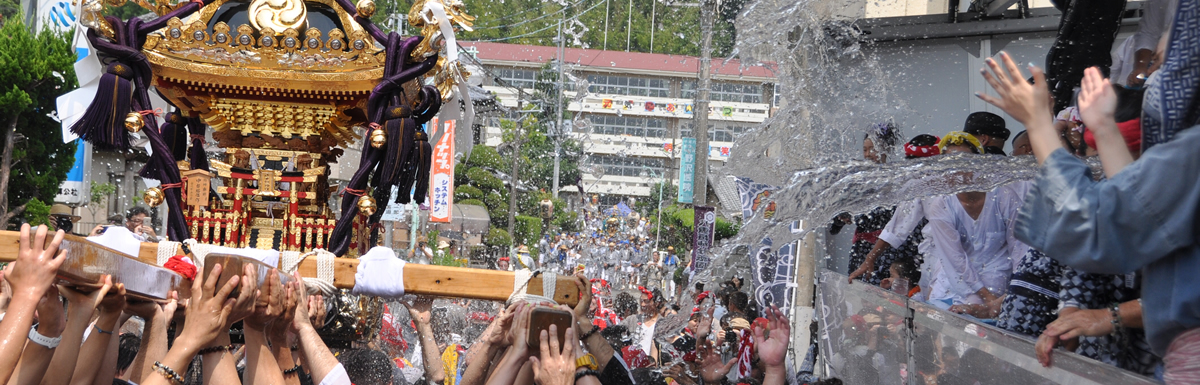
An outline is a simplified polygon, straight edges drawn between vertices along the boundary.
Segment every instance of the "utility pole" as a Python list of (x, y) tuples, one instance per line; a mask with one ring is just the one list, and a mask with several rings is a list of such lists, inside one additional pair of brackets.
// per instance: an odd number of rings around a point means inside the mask
[(629, 3), (628, 13), (627, 28), (626, 27), (627, 33), (627, 42), (625, 51), (628, 52), (630, 51), (631, 43), (631, 33), (632, 11), (632, 0), (630, 0)]
[(649, 53), (654, 53), (654, 41), (656, 26), (656, 8), (657, 0), (651, 0), (652, 4), (652, 21), (650, 27), (651, 31), (650, 36), (650, 46)]
[(605, 22), (603, 44), (603, 50), (607, 50), (607, 44), (609, 28), (610, 10), (610, 0), (605, 0), (606, 11), (605, 12)]
[(565, 38), (563, 28), (564, 28), (566, 11), (564, 10), (560, 19), (558, 35), (558, 68), (557, 91), (558, 95), (555, 110), (557, 114), (557, 122), (555, 126), (554, 141), (554, 161), (553, 170), (552, 193), (555, 199), (559, 198), (560, 176), (561, 144), (563, 132), (563, 116), (565, 107), (563, 104), (565, 89), (564, 91), (565, 49)]
[[(515, 242), (516, 238), (514, 233), (515, 227), (516, 198), (517, 194), (516, 188), (518, 180), (520, 149), (523, 138), (521, 134), (523, 123), (525, 119), (528, 115), (524, 115), (516, 122), (516, 126), (514, 130), (514, 135), (511, 171), (509, 177), (510, 184), (509, 193), (509, 207), (507, 221), (507, 230), (511, 240)], [(517, 110), (523, 113), (523, 100), (518, 99), (518, 105)], [(510, 248), (510, 254), (517, 245), (511, 243)]]
[(707, 206), (706, 199), (709, 150), (708, 125), (711, 79), (712, 32), (714, 20), (716, 16), (716, 0), (702, 0), (701, 11), (701, 32), (702, 36), (699, 75), (699, 82), (697, 93), (696, 107), (694, 111), (696, 126), (693, 131), (697, 143), (696, 148), (695, 173), (693, 204), (697, 206)]

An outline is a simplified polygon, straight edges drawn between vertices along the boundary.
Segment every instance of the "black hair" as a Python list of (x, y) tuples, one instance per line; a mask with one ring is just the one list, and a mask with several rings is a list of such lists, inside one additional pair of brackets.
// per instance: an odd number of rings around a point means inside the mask
[(118, 372), (123, 371), (129, 368), (134, 360), (139, 350), (141, 340), (138, 336), (128, 333), (120, 335), (118, 351), (117, 366)]
[(129, 220), (138, 215), (143, 214), (149, 216), (150, 212), (145, 208), (140, 206), (136, 206), (130, 209), (129, 209), (126, 215), (126, 220)]
[(864, 136), (864, 140), (871, 139), (877, 139), (881, 141), (880, 145), (888, 147), (894, 146), (898, 140), (897, 129), (896, 124), (892, 121), (873, 123)]
[(604, 329), (600, 332), (601, 336), (606, 339), (613, 348), (618, 351), (623, 348), (632, 344), (632, 341), (629, 335), (628, 328), (623, 325), (613, 325)]
[(1006, 155), (1003, 150), (999, 147), (995, 146), (985, 146), (984, 148), (984, 152), (985, 154), (996, 155)]
[(638, 309), (638, 301), (630, 294), (626, 292), (622, 292), (617, 294), (614, 300), (614, 310), (620, 315), (625, 316), (625, 315), (637, 313)]
[(1012, 142), (1015, 144), (1017, 140), (1018, 139), (1023, 136), (1027, 135), (1027, 130), (1023, 130), (1019, 132), (1013, 137)]
[(904, 258), (893, 261), (892, 265), (897, 271), (900, 277), (892, 277), (895, 278), (906, 278), (911, 284), (915, 284), (920, 280), (921, 274), (913, 261), (909, 259), (902, 259)]
[(1114, 84), (1113, 87), (1117, 96), (1118, 103), (1114, 115), (1115, 122), (1123, 122), (1140, 118), (1142, 111), (1142, 103), (1144, 95), (1144, 89), (1132, 89), (1122, 86)]
[(731, 307), (735, 307), (740, 311), (745, 312), (748, 310), (749, 302), (749, 296), (743, 292), (737, 291), (729, 294), (729, 304)]
[(346, 370), (351, 383), (359, 385), (387, 385), (392, 383), (392, 368), (395, 364), (391, 361), (385, 353), (376, 350), (360, 349), (348, 349), (336, 357)]

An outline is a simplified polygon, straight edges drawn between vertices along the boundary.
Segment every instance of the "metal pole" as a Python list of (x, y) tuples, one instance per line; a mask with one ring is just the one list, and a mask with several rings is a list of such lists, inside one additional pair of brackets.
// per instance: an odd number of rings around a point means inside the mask
[(557, 91), (558, 95), (556, 108), (557, 116), (557, 122), (555, 126), (554, 143), (554, 161), (553, 170), (552, 193), (555, 199), (559, 199), (560, 175), (561, 145), (561, 141), (563, 133), (563, 116), (565, 107), (563, 104), (564, 94), (565, 46), (565, 39), (563, 33), (566, 11), (564, 11), (560, 19), (558, 35), (558, 78)]
[(652, 4), (652, 21), (650, 27), (651, 31), (650, 36), (650, 46), (649, 53), (654, 53), (654, 43), (656, 20), (656, 8), (657, 0), (651, 0)]
[(394, 248), (394, 241), (393, 237), (394, 229), (394, 221), (384, 221), (384, 232), (385, 230), (384, 239), (384, 246), (390, 248)]
[(626, 27), (627, 33), (627, 42), (625, 51), (627, 52), (630, 50), (631, 42), (631, 32), (632, 10), (632, 0), (630, 0), (629, 3), (628, 13), (627, 28)]
[[(509, 255), (516, 246), (515, 225), (516, 199), (516, 187), (518, 182), (519, 162), (520, 155), (519, 152), (522, 141), (521, 131), (524, 120), (524, 116), (516, 122), (513, 151), (513, 157), (510, 176), (509, 201), (509, 207), (507, 221), (507, 230), (513, 242), (510, 246)], [(518, 111), (523, 111), (523, 100), (518, 100)]]
[(607, 44), (609, 28), (610, 10), (610, 0), (605, 0), (606, 9), (605, 14), (604, 41), (603, 39), (603, 50), (607, 50)]
[(665, 188), (665, 176), (666, 176), (665, 172), (661, 175), (660, 179), (659, 198), (657, 206), (656, 233), (655, 245), (654, 247), (655, 251), (659, 251), (659, 244), (661, 232), (661, 211), (662, 207), (663, 191)]
[(696, 105), (694, 113), (696, 124), (694, 134), (697, 142), (696, 149), (695, 173), (693, 204), (699, 206), (707, 205), (706, 200), (708, 168), (709, 146), (708, 129), (709, 103), (711, 84), (711, 60), (712, 50), (711, 46), (713, 23), (716, 16), (716, 0), (703, 0), (701, 8), (701, 27), (702, 39), (700, 63)]

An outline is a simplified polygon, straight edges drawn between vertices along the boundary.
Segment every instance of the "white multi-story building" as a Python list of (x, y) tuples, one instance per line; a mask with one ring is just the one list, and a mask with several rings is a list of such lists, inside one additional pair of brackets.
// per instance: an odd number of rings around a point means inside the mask
[[(584, 179), (579, 182), (587, 195), (600, 195), (603, 202), (612, 203), (624, 198), (649, 196), (653, 184), (664, 178), (677, 184), (681, 138), (692, 137), (695, 95), (698, 82), (699, 58), (689, 56), (581, 49), (565, 49), (564, 61), (573, 75), (588, 82), (588, 91), (581, 101), (571, 101), (567, 109), (588, 123), (570, 133), (582, 144), (586, 157), (581, 164)], [(775, 107), (774, 88), (775, 78), (771, 69), (760, 66), (742, 67), (738, 61), (717, 59), (712, 64), (712, 87), (709, 117), (710, 165), (717, 166), (728, 160), (735, 137), (765, 120)], [(462, 44), (487, 70), (471, 75), (483, 77), (482, 87), (494, 93), (504, 106), (515, 109), (520, 98), (515, 86), (532, 95), (536, 76), (542, 66), (557, 58), (557, 47), (470, 42)], [(501, 132), (496, 119), (487, 123), (481, 140), (491, 147), (501, 144)], [(562, 181), (563, 193), (577, 192), (573, 181)], [(574, 100), (577, 95), (574, 87), (568, 83), (566, 98)]]

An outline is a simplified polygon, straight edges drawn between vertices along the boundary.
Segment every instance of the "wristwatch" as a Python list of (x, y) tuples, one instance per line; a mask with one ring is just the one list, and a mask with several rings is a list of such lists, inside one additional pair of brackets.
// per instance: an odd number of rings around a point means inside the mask
[(589, 370), (598, 370), (599, 366), (597, 361), (594, 355), (589, 353), (576, 359), (576, 370), (580, 369), (585, 368)]

